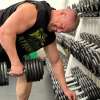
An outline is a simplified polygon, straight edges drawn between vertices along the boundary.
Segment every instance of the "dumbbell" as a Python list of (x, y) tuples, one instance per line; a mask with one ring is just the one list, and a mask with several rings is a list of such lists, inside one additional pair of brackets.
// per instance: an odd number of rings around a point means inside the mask
[(95, 11), (99, 11), (99, 5), (100, 1), (98, 0), (94, 0), (94, 5)]
[(91, 69), (91, 58), (86, 50), (82, 48), (80, 54), (82, 61), (81, 59), (81, 63), (85, 65), (88, 69)]
[(91, 49), (92, 52), (93, 50), (93, 55), (94, 53), (96, 57), (99, 58), (98, 56), (100, 56), (99, 52), (95, 52), (99, 50), (99, 47), (93, 43), (85, 42), (87, 43), (82, 42), (84, 43), (80, 42), (83, 40), (79, 41), (79, 43), (80, 43), (86, 48)]
[(82, 61), (82, 58), (81, 60), (82, 56), (80, 56), (81, 50), (81, 49), (78, 43), (74, 42), (72, 43), (71, 44), (70, 50), (74, 57), (75, 57), (80, 61)]
[(100, 37), (98, 35), (94, 35), (89, 33), (82, 32), (84, 33), (80, 33), (80, 37), (85, 40), (91, 43), (95, 43), (96, 44), (100, 47)]
[(79, 83), (84, 91), (84, 88), (87, 88), (92, 85), (93, 86), (95, 86), (95, 83), (94, 85), (92, 80), (91, 82), (91, 80), (84, 77), (85, 78), (80, 78), (78, 79)]
[(99, 49), (98, 45), (97, 45), (94, 43), (93, 42), (89, 43), (88, 41), (84, 40), (79, 40), (78, 42), (82, 44), (82, 45), (91, 49), (95, 49), (93, 50)]
[(57, 100), (67, 100), (67, 98), (64, 94), (61, 88), (58, 83), (58, 82), (55, 78), (52, 72), (51, 77), (51, 78), (53, 86), (52, 85), (55, 95), (57, 96), (55, 97), (59, 99)]
[[(85, 48), (86, 51), (88, 51), (88, 53), (92, 53), (90, 55), (90, 57), (93, 57), (93, 59), (97, 59), (99, 63), (100, 61), (100, 54), (94, 50), (96, 49), (97, 51), (98, 47), (99, 46), (95, 46), (94, 43), (90, 43), (92, 44), (86, 44), (84, 48)], [(87, 50), (90, 49), (92, 50)], [(83, 43), (83, 45), (84, 45), (84, 44)], [(86, 48), (87, 48), (87, 49), (86, 50)]]
[(88, 96), (86, 96), (84, 95), (84, 91), (82, 90), (81, 92), (77, 92), (76, 90), (77, 99), (80, 100), (88, 100)]
[(81, 2), (79, 1), (80, 8), (80, 12), (83, 12), (84, 10), (83, 6), (83, 2)]
[[(67, 100), (67, 97), (64, 94), (58, 83), (58, 81), (57, 80), (55, 80), (55, 77), (53, 76), (53, 74), (51, 76), (52, 76), (52, 81), (53, 81), (53, 89), (54, 89), (54, 92), (58, 98), (59, 100)], [(71, 78), (70, 79), (67, 79), (68, 84), (71, 81), (72, 82), (73, 79)], [(69, 84), (69, 87), (70, 87), (75, 84)], [(76, 83), (75, 83), (76, 84)]]
[[(84, 62), (87, 59), (87, 61), (86, 62), (88, 62), (88, 63), (85, 63), (85, 64), (89, 64), (89, 62), (91, 61), (91, 58), (88, 57), (91, 57), (89, 55), (86, 55), (86, 50), (84, 49), (84, 46), (81, 45), (81, 44), (79, 44), (78, 42), (75, 43), (75, 42), (73, 43), (74, 47), (71, 48), (71, 52), (79, 61), (83, 62), (84, 65)], [(78, 52), (78, 51), (80, 51)], [(85, 59), (85, 58), (87, 58)], [(75, 50), (76, 49), (76, 50)], [(83, 58), (84, 58), (84, 59)], [(83, 61), (82, 61), (83, 60)], [(89, 60), (89, 61), (88, 61)]]
[(75, 52), (75, 55), (76, 53), (79, 57), (77, 59), (82, 62), (83, 62), (84, 65), (84, 55), (86, 58), (85, 54), (82, 53), (82, 49), (84, 49), (84, 46), (82, 45), (77, 41), (74, 41), (77, 43), (74, 43), (76, 48), (77, 48)]
[[(89, 46), (92, 48), (91, 46), (93, 45), (88, 45), (87, 46), (86, 45), (85, 46), (81, 44), (80, 43), (78, 44), (78, 42), (76, 44), (74, 43), (75, 46), (73, 47), (74, 51), (72, 51), (72, 53), (74, 56), (77, 55), (81, 57), (78, 57), (76, 56), (76, 58), (78, 58), (82, 63), (85, 64), (85, 66), (90, 67), (90, 68), (87, 69), (92, 69), (92, 72), (94, 72), (95, 74), (98, 74), (99, 62), (100, 62), (100, 59), (99, 59), (100, 56), (99, 53), (96, 52), (92, 50), (89, 50)], [(77, 47), (80, 47), (77, 50), (80, 50), (80, 53), (78, 53), (75, 51), (75, 47), (77, 48)], [(81, 58), (81, 60), (79, 58)], [(85, 63), (84, 61), (86, 61)], [(83, 61), (82, 61), (83, 58)], [(73, 53), (73, 52), (75, 52)], [(91, 67), (93, 67), (91, 68)], [(96, 48), (96, 47), (95, 48)], [(93, 69), (94, 69), (94, 70)]]
[(87, 1), (85, 0), (80, 2), (83, 2), (84, 6), (83, 4), (84, 10), (84, 12), (88, 12)]
[(86, 0), (87, 4), (88, 12), (93, 12), (93, 11), (90, 6), (91, 6), (90, 1), (91, 0)]
[(88, 52), (92, 59), (91, 58), (92, 66), (93, 70), (94, 68), (94, 74), (96, 75), (100, 75), (100, 57), (99, 59), (100, 55), (96, 52), (91, 50)]
[(93, 17), (91, 16), (95, 17), (99, 16), (99, 10), (100, 2), (97, 0), (93, 1), (95, 0), (83, 0), (85, 1), (81, 0), (83, 1), (79, 1), (79, 4), (73, 4), (72, 7), (74, 9), (78, 12), (81, 17), (85, 16), (86, 17)]
[[(81, 86), (79, 86), (78, 82), (76, 80), (74, 80), (75, 82), (70, 83), (66, 85), (68, 86), (71, 90), (76, 92), (77, 100), (83, 99), (83, 100), (87, 100), (88, 97), (87, 97), (84, 95), (84, 91), (81, 89)], [(83, 98), (84, 98), (84, 99)]]
[[(87, 94), (90, 100), (96, 100), (97, 99), (100, 98), (100, 94), (98, 94), (98, 89), (95, 87), (91, 85), (90, 87), (84, 88), (84, 92)], [(100, 88), (99, 91), (100, 91)], [(100, 92), (99, 93), (100, 93)]]
[[(24, 62), (25, 72), (26, 79), (28, 82), (39, 81), (43, 78), (44, 70), (44, 66), (43, 68), (44, 63), (45, 62), (39, 59), (34, 59), (36, 60), (32, 60), (26, 61)], [(9, 85), (9, 77), (8, 70), (6, 62), (1, 62), (0, 65), (0, 86)]]
[[(67, 85), (71, 90), (75, 91), (78, 99), (76, 100), (80, 100), (81, 97), (82, 100), (87, 100), (87, 96), (86, 98), (83, 91), (79, 91), (77, 90), (81, 90), (80, 86), (77, 86), (77, 82), (75, 83), (76, 82), (72, 83), (67, 84)], [(56, 84), (55, 88), (54, 85), (53, 86), (54, 88), (52, 89), (55, 89), (54, 93), (56, 94), (56, 97), (58, 97), (58, 100), (67, 100), (67, 97), (66, 97), (61, 89), (57, 83), (56, 81), (57, 86)], [(68, 80), (69, 80), (69, 79), (68, 78)], [(85, 99), (83, 99), (83, 98), (84, 98)]]
[[(79, 83), (81, 86), (85, 94), (88, 95), (89, 99), (90, 100), (96, 100), (100, 98), (100, 97), (99, 93), (100, 95), (100, 89), (98, 88), (97, 87), (92, 80), (90, 80), (86, 75), (86, 78), (82, 77), (83, 78), (76, 78), (78, 79)], [(75, 73), (72, 75), (76, 77), (77, 76), (77, 77), (81, 74), (77, 75), (75, 75), (76, 71), (79, 71), (80, 73), (80, 69), (77, 67), (78, 68), (74, 68), (70, 70)], [(84, 88), (83, 86), (84, 83)], [(83, 74), (84, 74), (84, 73), (83, 72)], [(81, 80), (80, 81), (80, 79), (81, 79)]]
[(75, 11), (80, 12), (80, 10), (77, 6), (76, 4), (72, 4), (72, 9), (77, 10)]

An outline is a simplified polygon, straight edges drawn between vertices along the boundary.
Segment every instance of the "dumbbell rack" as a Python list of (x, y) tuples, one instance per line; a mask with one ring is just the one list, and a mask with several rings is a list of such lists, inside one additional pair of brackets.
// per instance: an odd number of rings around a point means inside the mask
[[(86, 87), (81, 86), (84, 88), (82, 89), (87, 88), (84, 90), (86, 94), (86, 91), (90, 92), (87, 94), (89, 94), (88, 96), (88, 100), (96, 100), (100, 99), (100, 77), (99, 79), (100, 75), (100, 69), (99, 71), (100, 67), (99, 68), (100, 64), (100, 39), (99, 30), (100, 30), (98, 26), (99, 26), (100, 20), (99, 18), (89, 18), (87, 19), (86, 17), (85, 23), (86, 23), (87, 20), (87, 24), (89, 23), (88, 29), (86, 25), (86, 24), (85, 25), (82, 23), (83, 19), (81, 19), (81, 23), (80, 24), (82, 25), (82, 29), (79, 24), (79, 30), (76, 31), (76, 34), (75, 39), (70, 38), (66, 37), (63, 35), (61, 34), (56, 36), (58, 37), (57, 42), (65, 48), (69, 48), (70, 51), (72, 55), (71, 55), (68, 63), (68, 67), (66, 71), (65, 69), (65, 78), (66, 78), (71, 74), (71, 70), (77, 66), (79, 66), (79, 67), (82, 71), (83, 73), (84, 71), (84, 75), (80, 75), (80, 73), (78, 76), (78, 70), (76, 70), (76, 77), (77, 75), (80, 83), (84, 83), (83, 85)], [(89, 78), (84, 78), (84, 76), (91, 77), (88, 79)], [(98, 22), (96, 25), (95, 21)], [(95, 34), (90, 34), (92, 32)], [(73, 76), (75, 74), (74, 72)], [(80, 82), (81, 79), (82, 82)], [(85, 33), (84, 31), (85, 28)], [(91, 28), (92, 26), (92, 30)], [(80, 37), (81, 35), (81, 39)], [(81, 33), (83, 34), (80, 34)], [(96, 34), (97, 33), (99, 34)], [(86, 41), (87, 40), (89, 41)]]
[[(99, 29), (100, 23), (100, 18), (99, 17), (95, 18), (91, 17), (93, 18), (89, 18), (85, 17), (86, 18), (81, 18), (79, 27), (78, 28), (76, 32), (75, 40), (79, 40), (80, 38), (80, 33), (85, 32), (93, 34), (95, 34), (99, 35), (100, 27)], [(71, 68), (72, 68), (76, 66), (80, 66), (80, 70), (81, 68), (83, 72), (87, 75), (95, 82), (98, 87), (100, 87), (100, 79), (97, 77), (92, 73), (82, 64), (74, 57), (71, 55), (69, 59), (68, 65), (68, 69), (66, 71), (66, 75), (65, 73), (66, 77), (70, 72), (71, 74), (70, 69)]]
[(79, 84), (83, 90), (85, 95), (87, 95), (88, 99), (87, 97), (87, 100), (96, 100), (100, 99), (100, 88), (98, 88), (94, 82), (92, 81), (94, 80), (92, 80), (86, 75), (82, 72), (83, 71), (79, 69), (79, 65), (78, 67), (75, 67), (71, 69), (71, 71), (73, 75), (73, 76), (79, 83)]
[(88, 17), (96, 17), (100, 16), (100, 1), (98, 0), (79, 0), (79, 3), (77, 4), (72, 4), (71, 7), (72, 8), (76, 10), (79, 14), (81, 17), (85, 17), (83, 16)]
[[(70, 78), (70, 81), (76, 80), (78, 81), (77, 83), (79, 83), (79, 87), (80, 85), (83, 92), (84, 90), (84, 97), (81, 96), (78, 100), (100, 100), (100, 78), (87, 68), (86, 65), (82, 64), (79, 59), (76, 59), (77, 57), (70, 55), (70, 57), (67, 65), (64, 66), (68, 66), (64, 68), (66, 81), (68, 86), (70, 86), (69, 82), (67, 82)], [(77, 30), (76, 29), (76, 34), (74, 39), (75, 41), (79, 41), (81, 40), (80, 35), (80, 33), (84, 32), (96, 35), (99, 35), (100, 30), (99, 25), (100, 27), (100, 17), (97, 16), (100, 16), (100, 1), (98, 0), (78, 0), (80, 1), (78, 5), (78, 7), (76, 4), (75, 10), (80, 14), (81, 13), (80, 17), (81, 15), (80, 23)], [(59, 85), (53, 74), (49, 66), (48, 70), (49, 68), (50, 75), (52, 82), (54, 92), (57, 99), (58, 100), (67, 100), (67, 99), (64, 95), (64, 94), (59, 86)], [(61, 36), (63, 37), (59, 36), (61, 40), (58, 41), (58, 43), (66, 48), (68, 48), (68, 45), (71, 43), (67, 41), (63, 43), (61, 38), (66, 37), (66, 35), (64, 36), (65, 35)], [(77, 73), (80, 70), (81, 70), (83, 74)], [(76, 42), (73, 48), (73, 50), (76, 45), (77, 47), (77, 44)], [(71, 85), (76, 83), (76, 81), (74, 82), (72, 82)], [(67, 46), (63, 44), (66, 43), (67, 43)], [(78, 50), (81, 48), (75, 48)], [(92, 57), (93, 57), (92, 51), (91, 53)], [(68, 3), (70, 3), (70, 0), (69, 1)], [(98, 71), (94, 72), (97, 73)], [(99, 44), (98, 41), (97, 44)], [(96, 58), (95, 62), (97, 60)], [(70, 8), (72, 8), (74, 9), (73, 7)], [(98, 51), (100, 50), (99, 48)], [(88, 56), (89, 58), (89, 53)], [(94, 70), (95, 71), (95, 67)], [(82, 42), (83, 44), (83, 41)], [(98, 57), (99, 59), (99, 56)], [(95, 66), (95, 63), (94, 64)], [(78, 69), (79, 67), (79, 70)], [(82, 84), (83, 83), (85, 84)], [(87, 94), (89, 95), (86, 95)]]
[[(77, 96), (77, 100), (88, 100), (88, 97), (84, 92), (78, 82), (73, 76), (74, 75), (70, 75), (66, 77), (65, 76), (67, 86), (73, 91), (75, 91)], [(68, 100), (68, 99), (64, 94), (60, 86), (59, 85), (59, 84), (54, 75), (52, 70), (51, 65), (48, 59), (46, 60), (48, 69), (52, 83), (53, 90), (55, 95), (55, 98), (58, 100)], [(66, 71), (67, 65), (67, 60), (65, 59), (67, 59), (65, 55), (64, 54), (60, 52), (60, 56), (63, 60), (64, 64), (64, 71)]]

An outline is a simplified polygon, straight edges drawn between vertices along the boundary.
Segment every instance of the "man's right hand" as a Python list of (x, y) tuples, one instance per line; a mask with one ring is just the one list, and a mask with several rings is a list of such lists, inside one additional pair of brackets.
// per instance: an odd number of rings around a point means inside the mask
[(65, 96), (69, 97), (68, 98), (68, 100), (77, 100), (77, 98), (75, 92), (74, 92), (69, 89), (66, 89), (68, 90), (64, 91)]

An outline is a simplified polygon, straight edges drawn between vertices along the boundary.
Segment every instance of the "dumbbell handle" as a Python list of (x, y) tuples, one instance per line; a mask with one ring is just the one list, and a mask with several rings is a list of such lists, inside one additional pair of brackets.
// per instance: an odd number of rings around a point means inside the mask
[(79, 87), (69, 88), (73, 91), (75, 91), (81, 89), (81, 86), (77, 86)]
[(77, 84), (77, 82), (74, 82), (66, 85), (69, 87), (70, 87)]
[(76, 80), (72, 77), (68, 78), (66, 78), (66, 82), (70, 82)]
[(69, 78), (73, 76), (71, 73), (70, 75), (66, 75), (65, 78)]
[(77, 96), (81, 95), (85, 92), (82, 90), (81, 92), (75, 91)]
[(80, 100), (88, 100), (88, 99), (87, 95), (86, 97), (79, 99)]

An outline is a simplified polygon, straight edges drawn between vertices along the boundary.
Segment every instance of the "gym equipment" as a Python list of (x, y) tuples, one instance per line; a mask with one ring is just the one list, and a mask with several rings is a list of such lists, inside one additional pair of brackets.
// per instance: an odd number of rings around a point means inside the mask
[[(28, 35), (18, 35), (16, 41), (16, 47), (18, 55), (20, 60), (23, 64), (24, 65), (26, 78), (28, 82), (39, 81), (43, 78), (44, 70), (43, 66), (44, 66), (45, 61), (43, 61), (37, 58), (36, 57), (37, 57), (36, 52), (33, 57), (33, 52), (37, 50), (42, 47), (42, 44), (40, 44), (44, 42), (41, 40), (42, 41), (38, 41), (38, 38), (34, 38)], [(11, 64), (7, 55), (5, 51), (0, 44), (0, 84), (1, 86), (8, 85), (9, 83), (9, 75), (7, 73), (9, 67), (10, 69)], [(33, 59), (35, 58), (36, 58), (37, 59)], [(34, 47), (33, 45), (34, 43)]]
[(91, 34), (90, 33), (82, 32), (81, 34), (80, 32), (80, 37), (84, 40), (88, 41), (90, 43), (94, 43), (98, 45), (99, 48), (100, 46), (100, 36)]
[(93, 79), (92, 81), (88, 76), (83, 73), (81, 69), (78, 68), (80, 67), (75, 66), (77, 67), (72, 68), (71, 71), (71, 72), (73, 76), (78, 82), (85, 94), (86, 95), (88, 96), (88, 100), (99, 100), (100, 98), (100, 88), (98, 88), (94, 82), (93, 83)]
[[(43, 71), (44, 67), (43, 69), (44, 63), (45, 62), (39, 59), (35, 59), (33, 60), (25, 61), (24, 64), (25, 68), (24, 71), (25, 69), (25, 74), (27, 82), (39, 81), (43, 78), (44, 70)], [(10, 85), (9, 84), (9, 79), (8, 70), (6, 62), (2, 62), (4, 63), (0, 63), (0, 86)]]
[[(72, 77), (67, 77), (66, 80), (67, 86), (73, 91), (75, 91), (77, 96), (77, 100), (88, 100), (88, 98), (85, 94), (81, 87), (81, 85), (80, 87), (78, 81), (75, 80), (74, 77), (70, 76)], [(52, 72), (50, 74), (51, 81), (52, 79), (52, 85), (54, 86), (52, 86), (57, 99), (58, 100), (68, 100), (66, 96), (64, 94), (60, 86), (59, 85), (58, 81), (56, 80)]]
[(79, 14), (81, 17), (96, 17), (100, 16), (99, 12), (100, 8), (100, 1), (98, 0), (80, 0), (78, 4), (72, 4), (72, 7), (71, 8), (76, 10)]
[[(75, 91), (77, 96), (77, 100), (88, 100), (88, 97), (84, 92), (78, 82), (79, 81), (75, 81), (77, 80), (72, 76), (74, 75), (70, 75), (65, 77), (67, 85), (71, 90)], [(53, 69), (52, 71), (51, 66), (48, 60), (46, 60), (47, 65), (50, 76), (51, 82), (52, 82), (52, 86), (55, 96), (56, 99), (59, 100), (67, 100), (69, 99), (65, 96), (63, 91), (60, 86), (58, 81), (56, 79), (53, 73)], [(60, 55), (62, 58), (62, 60), (65, 59), (64, 54), (63, 57), (61, 52)]]
[[(62, 39), (58, 39), (58, 41), (61, 40), (63, 40), (58, 43), (62, 43), (59, 45), (61, 45), (65, 48), (68, 48), (71, 54), (84, 65), (94, 74), (98, 77), (100, 76), (100, 54), (97, 50), (99, 49), (98, 45), (96, 45), (93, 43), (89, 43), (88, 41), (84, 40), (75, 41), (75, 40), (68, 38), (64, 38)], [(60, 36), (58, 37), (60, 38)]]

